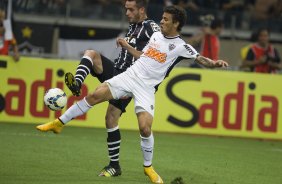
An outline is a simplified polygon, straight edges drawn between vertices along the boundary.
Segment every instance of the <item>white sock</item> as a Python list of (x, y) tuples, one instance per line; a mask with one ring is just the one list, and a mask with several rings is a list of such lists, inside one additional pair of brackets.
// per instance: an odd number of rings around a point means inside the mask
[(143, 154), (144, 162), (144, 166), (151, 166), (152, 164), (153, 154), (154, 142), (154, 138), (152, 132), (151, 135), (148, 137), (142, 137), (140, 134), (141, 140), (141, 149)]
[(74, 104), (68, 109), (67, 110), (64, 114), (59, 117), (59, 119), (63, 122), (61, 123), (66, 124), (71, 120), (77, 117), (86, 113), (92, 106), (90, 106), (87, 102), (85, 98), (83, 98), (83, 99)]

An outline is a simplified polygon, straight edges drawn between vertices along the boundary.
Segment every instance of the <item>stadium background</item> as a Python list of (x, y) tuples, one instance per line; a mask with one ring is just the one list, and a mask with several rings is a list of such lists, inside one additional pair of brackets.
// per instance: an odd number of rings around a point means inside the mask
[[(255, 74), (238, 71), (241, 60), (240, 51), (242, 47), (250, 43), (249, 39), (254, 26), (244, 22), (238, 27), (236, 12), (233, 17), (231, 23), (227, 24), (221, 37), (221, 58), (228, 60), (232, 66), (227, 70), (206, 70), (192, 69), (188, 67), (189, 63), (184, 62), (175, 69), (169, 78), (165, 80), (157, 94), (156, 107), (156, 117), (153, 128), (156, 132), (171, 132), (185, 135), (180, 139), (192, 139), (187, 146), (195, 144), (193, 149), (197, 149), (198, 141), (189, 135), (212, 135), (225, 137), (222, 145), (226, 145), (233, 141), (232, 137), (256, 138), (255, 140), (267, 140), (265, 144), (270, 144), (275, 147), (266, 147), (256, 162), (260, 161), (267, 157), (264, 169), (273, 170), (273, 175), (267, 174), (273, 179), (249, 180), (241, 181), (238, 177), (232, 180), (222, 179), (222, 183), (254, 183), (282, 183), (282, 177), (278, 174), (281, 169), (281, 146), (282, 134), (281, 85), (282, 75)], [(123, 34), (127, 26), (123, 11), (120, 5), (114, 3), (105, 8), (100, 5), (94, 6), (88, 6), (81, 1), (66, 1), (58, 6), (42, 6), (41, 1), (22, 1), (14, 0), (13, 5), (12, 28), (17, 39), (22, 57), (19, 62), (15, 62), (9, 57), (0, 57), (0, 122), (2, 126), (1, 139), (5, 140), (5, 135), (15, 131), (5, 127), (12, 123), (18, 126), (31, 127), (25, 123), (39, 124), (53, 119), (58, 116), (61, 112), (51, 112), (44, 107), (42, 99), (46, 89), (57, 86), (65, 90), (69, 97), (68, 106), (78, 99), (73, 97), (64, 86), (62, 73), (75, 70), (78, 61), (82, 54), (84, 49), (92, 48), (111, 58), (115, 58), (118, 51), (115, 47), (115, 37)], [(93, 109), (86, 116), (82, 117), (70, 124), (71, 126), (104, 128), (104, 112), (107, 104), (105, 103)], [(202, 12), (195, 13), (192, 25), (187, 24), (182, 32), (187, 39), (201, 28), (201, 22), (197, 20), (204, 14), (210, 13), (221, 14), (225, 12), (214, 9), (203, 9)], [(281, 18), (273, 20), (268, 20), (268, 27), (273, 28), (271, 38), (281, 55), (282, 51)], [(120, 127), (124, 130), (138, 130), (132, 103), (126, 115), (122, 116)], [(242, 150), (241, 144), (254, 149), (250, 157), (244, 158), (248, 160), (266, 145), (260, 145), (256, 151), (254, 144), (259, 143), (243, 139), (234, 139), (234, 147), (239, 146)], [(83, 90), (84, 94), (95, 89), (99, 82), (88, 78)], [(0, 170), (0, 180), (8, 184), (12, 177), (5, 175), (6, 171)], [(210, 143), (220, 147), (218, 142), (212, 137), (207, 137), (199, 144)], [(206, 175), (203, 180), (199, 179), (194, 181), (190, 180), (190, 183), (209, 183)], [(186, 169), (193, 169), (192, 164), (191, 168), (183, 166), (185, 171), (179, 171), (179, 175), (187, 179), (191, 175), (185, 177)], [(150, 9), (161, 10), (162, 6), (157, 4), (151, 4)], [(31, 133), (33, 129), (25, 132), (25, 133), (36, 137), (41, 135)], [(7, 141), (3, 141), (0, 147), (7, 148)], [(217, 154), (224, 154), (228, 153), (220, 148)], [(171, 180), (172, 176), (167, 173), (167, 180)], [(15, 177), (19, 179), (9, 183), (17, 183), (21, 177)], [(0, 160), (4, 165), (8, 163), (4, 160)], [(161, 166), (165, 167), (165, 163), (159, 162)], [(187, 104), (192, 104), (193, 108), (189, 108)], [(157, 21), (158, 16), (152, 14)], [(168, 134), (169, 138), (175, 134)], [(272, 140), (279, 140), (279, 142), (272, 142)], [(3, 155), (10, 155), (4, 151)], [(199, 158), (199, 162), (203, 161), (203, 158)], [(217, 177), (214, 181), (221, 181)], [(99, 183), (108, 183), (106, 180)], [(16, 162), (12, 158), (10, 162)], [(254, 176), (263, 170), (259, 170)], [(101, 7), (104, 8), (101, 14)], [(100, 156), (105, 157), (106, 153)], [(2, 6), (7, 4), (2, 2)], [(197, 174), (192, 176), (197, 178)]]
[[(186, 39), (200, 30), (203, 23), (201, 19), (203, 15), (212, 14), (223, 19), (225, 27), (221, 36), (221, 58), (227, 60), (231, 66), (227, 71), (212, 71), (206, 70), (200, 71), (189, 69), (189, 62), (182, 62), (174, 75), (183, 75), (195, 72), (202, 76), (198, 87), (185, 82), (178, 82), (181, 86), (178, 93), (185, 91), (187, 95), (181, 97), (185, 103), (189, 103), (192, 99), (198, 99), (193, 104), (198, 110), (204, 102), (211, 106), (204, 113), (206, 123), (213, 127), (213, 121), (221, 126), (215, 126), (217, 131), (205, 131), (201, 130), (195, 131), (188, 127), (182, 128), (176, 127), (158, 128), (158, 123), (168, 126), (162, 122), (168, 122), (167, 118), (171, 113), (165, 106), (175, 105), (176, 109), (174, 113), (178, 113), (183, 122), (194, 118), (190, 111), (185, 108), (176, 108), (181, 105), (175, 103), (173, 99), (169, 98), (166, 89), (168, 84), (172, 79), (166, 80), (159, 95), (162, 103), (157, 110), (167, 114), (161, 119), (156, 119), (156, 130), (165, 130), (198, 133), (250, 137), (282, 139), (278, 136), (281, 129), (278, 124), (281, 120), (280, 95), (281, 87), (273, 84), (279, 83), (281, 76), (265, 75), (239, 72), (239, 66), (241, 62), (241, 48), (250, 43), (249, 39), (253, 30), (262, 25), (268, 27), (272, 30), (271, 39), (281, 54), (282, 49), (281, 18), (270, 18), (267, 22), (259, 21), (255, 22), (246, 15), (244, 19), (240, 19), (240, 12), (232, 10), (228, 11), (221, 9), (223, 1), (213, 1), (214, 5), (209, 8), (203, 7), (198, 12), (187, 9), (188, 21), (182, 32)], [(7, 68), (1, 68), (3, 77), (1, 93), (4, 98), (10, 90), (16, 88), (7, 81), (14, 77), (14, 68), (21, 70), (16, 73), (29, 73), (29, 65), (40, 64), (33, 77), (25, 79), (25, 76), (21, 76), (27, 84), (27, 90), (31, 87), (32, 81), (43, 80), (47, 69), (51, 68), (53, 72), (52, 76), (56, 77), (56, 71), (60, 67), (63, 72), (74, 71), (76, 65), (85, 49), (93, 49), (97, 50), (106, 56), (113, 59), (117, 56), (119, 50), (115, 48), (115, 37), (123, 35), (127, 25), (121, 1), (111, 1), (111, 3), (102, 3), (98, 1), (42, 1), (38, 0), (30, 1), (20, 1), (14, 0), (11, 6), (3, 1), (1, 5), (10, 8), (12, 12), (11, 20), (14, 33), (18, 41), (20, 51), (23, 57), (19, 63), (13, 63), (4, 59), (4, 63), (8, 63)], [(163, 6), (162, 1), (150, 1), (147, 14), (158, 22), (160, 19)], [(253, 124), (254, 129), (258, 128), (260, 123), (268, 127), (275, 126), (275, 134), (259, 130), (255, 133), (247, 129), (247, 124)], [(228, 101), (229, 111), (225, 110), (224, 101), (228, 93), (243, 96), (240, 101), (235, 97)], [(41, 87), (36, 97), (38, 111), (43, 108), (40, 98), (46, 88)], [(209, 89), (218, 94), (219, 102), (208, 95), (205, 102), (204, 92)], [(248, 99), (251, 95), (255, 96), (253, 111), (253, 117), (246, 115), (251, 112)], [(266, 95), (276, 98), (277, 104), (270, 100), (262, 100)], [(102, 118), (92, 126), (103, 127)], [(93, 85), (89, 82), (86, 89), (93, 90), (97, 84)], [(128, 113), (129, 121), (134, 121), (134, 113)], [(48, 59), (42, 61), (41, 57), (52, 59), (49, 64), (44, 64)], [(19, 105), (12, 104), (11, 111), (17, 109)], [(239, 92), (239, 83), (243, 84), (243, 92)], [(57, 86), (54, 80), (48, 87)], [(248, 86), (252, 83), (256, 85), (253, 90)], [(126, 128), (137, 129), (135, 125), (130, 125)], [(229, 130), (223, 122), (229, 123), (231, 128)], [(217, 82), (222, 77), (227, 83)], [(35, 64), (23, 64), (32, 60)], [(238, 115), (242, 116), (242, 120), (238, 121)], [(12, 97), (13, 104), (17, 97)], [(218, 108), (212, 106), (219, 103)], [(208, 81), (205, 76), (211, 76)], [(238, 128), (236, 123), (242, 124)], [(199, 113), (200, 119), (203, 113)], [(47, 119), (41, 119), (41, 123)], [(58, 81), (63, 82), (61, 77)], [(25, 115), (31, 114), (26, 111)], [(55, 64), (52, 68), (51, 62)], [(55, 59), (60, 57), (60, 61)], [(25, 120), (21, 116), (21, 121)], [(31, 116), (28, 121), (32, 121)], [(229, 112), (228, 116), (224, 113)], [(27, 57), (36, 57), (31, 59)], [(213, 89), (215, 85), (219, 86)], [(2, 114), (6, 115), (4, 110)]]

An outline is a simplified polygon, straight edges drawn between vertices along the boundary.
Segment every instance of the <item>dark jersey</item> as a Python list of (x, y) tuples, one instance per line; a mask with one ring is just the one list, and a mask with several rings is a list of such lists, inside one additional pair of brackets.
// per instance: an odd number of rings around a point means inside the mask
[[(144, 47), (145, 47), (151, 36), (154, 32), (160, 31), (160, 29), (158, 25), (152, 20), (147, 19), (142, 22), (134, 24), (130, 24), (129, 27), (127, 34), (126, 32), (125, 40), (134, 48), (140, 51), (142, 51)], [(134, 57), (126, 50), (122, 48), (118, 58), (114, 60), (115, 68), (119, 69), (124, 71), (134, 63), (135, 61)]]

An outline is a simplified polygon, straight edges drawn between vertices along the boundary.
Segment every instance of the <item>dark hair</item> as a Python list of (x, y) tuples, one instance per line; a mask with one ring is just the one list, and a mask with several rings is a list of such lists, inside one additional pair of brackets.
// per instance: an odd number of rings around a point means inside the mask
[(175, 6), (168, 6), (164, 8), (164, 12), (167, 13), (171, 14), (172, 16), (173, 23), (178, 22), (179, 22), (179, 26), (177, 27), (177, 31), (181, 31), (182, 27), (185, 25), (187, 18), (186, 11), (182, 8), (178, 6), (174, 5)]
[(251, 34), (251, 36), (250, 40), (253, 42), (259, 41), (258, 40), (260, 35), (263, 31), (267, 31), (269, 35), (270, 33), (270, 32), (268, 28), (260, 28), (256, 30)]
[(137, 8), (142, 8), (143, 6), (146, 10), (148, 5), (148, 0), (125, 0), (127, 1), (131, 1), (129, 2), (135, 1), (136, 3)]
[(215, 18), (217, 19), (215, 19), (211, 22), (210, 27), (211, 29), (215, 29), (223, 26), (223, 23), (221, 19)]

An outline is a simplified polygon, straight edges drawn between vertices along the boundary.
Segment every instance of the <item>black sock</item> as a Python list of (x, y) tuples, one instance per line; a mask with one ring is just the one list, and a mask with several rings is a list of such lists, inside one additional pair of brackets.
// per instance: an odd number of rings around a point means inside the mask
[(91, 58), (87, 56), (83, 56), (76, 70), (75, 78), (77, 83), (79, 86), (80, 87), (81, 87), (88, 74), (91, 72), (95, 72), (93, 70), (93, 66)]
[(116, 168), (119, 167), (119, 155), (120, 149), (121, 137), (120, 132), (118, 127), (116, 127), (112, 129), (108, 129), (108, 136), (107, 140), (108, 148), (108, 152), (110, 160), (109, 166), (110, 165)]

